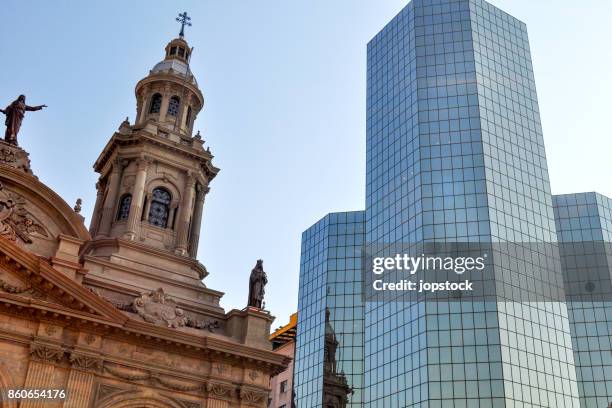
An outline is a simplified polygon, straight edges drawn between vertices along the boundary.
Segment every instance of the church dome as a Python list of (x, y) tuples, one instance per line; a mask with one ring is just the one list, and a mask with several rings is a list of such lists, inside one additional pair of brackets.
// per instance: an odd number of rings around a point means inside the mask
[(164, 128), (164, 131), (175, 131), (190, 137), (193, 133), (193, 126), (195, 118), (204, 106), (204, 97), (193, 74), (190, 69), (189, 63), (193, 49), (182, 36), (172, 39), (166, 46), (164, 59), (153, 66), (146, 77), (139, 81), (135, 90), (137, 101), (137, 110), (136, 125), (141, 125), (148, 121), (153, 121)]
[(166, 59), (156, 64), (150, 71), (151, 74), (164, 73), (173, 73), (178, 75), (183, 76), (187, 75), (187, 80), (191, 82), (192, 84), (197, 85), (197, 82), (194, 77), (186, 63), (180, 60), (176, 59)]

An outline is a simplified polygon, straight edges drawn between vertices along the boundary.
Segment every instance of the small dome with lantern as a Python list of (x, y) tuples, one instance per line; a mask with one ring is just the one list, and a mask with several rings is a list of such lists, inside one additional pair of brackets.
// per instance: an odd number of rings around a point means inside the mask
[(137, 102), (137, 113), (136, 124), (141, 125), (149, 121), (153, 121), (167, 131), (191, 137), (193, 133), (193, 124), (197, 115), (204, 106), (204, 97), (189, 67), (192, 51), (184, 37), (184, 25), (190, 25), (186, 15), (180, 15), (181, 31), (178, 37), (173, 39), (166, 45), (164, 59), (156, 64), (146, 77), (139, 81), (135, 90)]

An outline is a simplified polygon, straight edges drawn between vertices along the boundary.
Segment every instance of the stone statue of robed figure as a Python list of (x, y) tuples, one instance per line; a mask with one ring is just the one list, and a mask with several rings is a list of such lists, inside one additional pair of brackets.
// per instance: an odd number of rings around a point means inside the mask
[(19, 97), (14, 101), (4, 110), (0, 109), (1, 112), (6, 115), (5, 126), (6, 124), (5, 141), (8, 143), (17, 146), (17, 137), (26, 111), (39, 111), (47, 105), (31, 106), (26, 105), (26, 99), (25, 95), (19, 95)]
[(261, 309), (262, 307), (265, 291), (265, 286), (267, 283), (267, 276), (263, 268), (263, 260), (258, 260), (255, 267), (252, 269), (250, 277), (249, 284), (248, 306), (257, 308)]

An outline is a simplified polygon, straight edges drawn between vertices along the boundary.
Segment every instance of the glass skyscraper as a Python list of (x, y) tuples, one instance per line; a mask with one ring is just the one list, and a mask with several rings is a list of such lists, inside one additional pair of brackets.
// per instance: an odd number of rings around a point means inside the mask
[[(377, 408), (604, 407), (612, 394), (612, 313), (610, 302), (576, 301), (574, 286), (591, 290), (601, 282), (580, 281), (580, 274), (568, 275), (568, 270), (577, 269), (575, 248), (565, 243), (612, 241), (612, 200), (594, 193), (555, 196), (551, 193), (526, 24), (482, 0), (413, 0), (370, 41), (367, 47), (366, 211), (329, 214), (303, 233), (299, 296), (299, 314), (295, 378), (297, 408), (354, 406)], [(392, 293), (390, 301), (369, 301), (359, 296), (366, 284), (359, 255), (394, 256), (397, 248), (415, 248), (427, 242), (490, 244), (494, 298), (430, 302)], [(612, 252), (605, 244), (595, 266), (599, 277), (612, 270)], [(510, 245), (514, 253), (502, 253), (503, 245)], [(343, 391), (328, 387), (336, 383)]]
[[(413, 407), (578, 407), (578, 396), (567, 308), (561, 300), (563, 281), (558, 252), (537, 250), (532, 244), (556, 242), (555, 224), (534, 78), (525, 24), (482, 0), (413, 0), (369, 42), (367, 52), (367, 131), (366, 244), (379, 248), (400, 243), (405, 246), (423, 242), (504, 242), (522, 246), (527, 260), (539, 268), (524, 269), (512, 263), (495, 262), (494, 277), (498, 300), (490, 302), (461, 301), (444, 303), (391, 301), (365, 303), (365, 351), (364, 406), (380, 408)], [(516, 302), (515, 294), (532, 293), (534, 302)]]
[(298, 327), (294, 379), (297, 407), (305, 408), (328, 407), (362, 407), (363, 379), (363, 312), (361, 280), (361, 251), (364, 244), (364, 213), (360, 211), (328, 214), (302, 234), (298, 314)]
[[(568, 286), (578, 283), (578, 289), (589, 288), (589, 283), (609, 289), (612, 278), (612, 200), (602, 195), (592, 192), (588, 193), (557, 195), (553, 197), (555, 216), (564, 269), (569, 272)], [(609, 293), (600, 298), (591, 299), (587, 296), (581, 296), (577, 299), (568, 299), (569, 315), (581, 408), (605, 407), (612, 398), (612, 303)], [(570, 289), (568, 296), (572, 296), (574, 290)]]

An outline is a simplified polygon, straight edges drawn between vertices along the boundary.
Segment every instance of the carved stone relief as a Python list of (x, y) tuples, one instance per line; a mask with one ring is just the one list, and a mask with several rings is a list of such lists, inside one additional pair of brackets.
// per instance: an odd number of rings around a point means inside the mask
[(25, 207), (26, 200), (16, 193), (8, 192), (0, 182), (0, 235), (13, 241), (17, 241), (18, 238), (25, 243), (32, 243), (31, 234), (37, 234), (48, 238), (48, 234), (43, 226), (38, 223)]
[(175, 328), (185, 326), (187, 320), (182, 309), (178, 308), (176, 302), (163, 292), (163, 288), (156, 289), (158, 290), (143, 294), (134, 300), (133, 305), (139, 315), (146, 321), (157, 325)]

